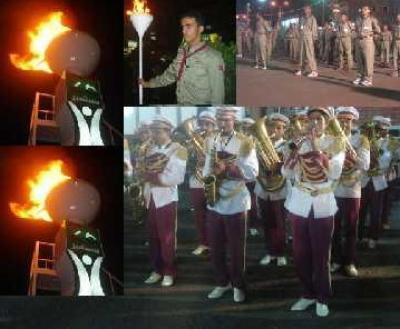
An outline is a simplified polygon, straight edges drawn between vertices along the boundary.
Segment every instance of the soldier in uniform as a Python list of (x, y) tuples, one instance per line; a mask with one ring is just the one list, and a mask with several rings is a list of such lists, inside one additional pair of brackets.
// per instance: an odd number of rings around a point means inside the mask
[[(258, 173), (258, 161), (252, 140), (234, 130), (235, 114), (235, 109), (227, 108), (220, 108), (217, 113), (217, 122), (220, 132), (206, 140), (207, 153), (203, 175), (207, 182), (207, 178), (213, 176), (217, 179), (216, 184), (210, 184), (206, 190), (210, 191), (209, 186), (215, 186), (217, 191), (217, 198), (209, 197), (207, 221), (212, 265), (214, 270), (217, 286), (208, 295), (209, 299), (221, 298), (225, 292), (233, 288), (234, 302), (241, 302), (245, 301), (245, 284), (244, 280), (245, 266), (246, 222), (246, 212), (251, 208), (251, 199), (245, 183), (254, 180)], [(227, 264), (227, 254), (230, 254), (230, 265)]]
[[(209, 245), (207, 236), (206, 219), (206, 202), (202, 172), (203, 171), (205, 158), (203, 154), (196, 154), (196, 167), (195, 171), (191, 176), (189, 180), (190, 195), (191, 203), (194, 209), (196, 223), (199, 239), (199, 245), (192, 253), (197, 256), (202, 254), (209, 249), (208, 245)], [(214, 113), (210, 111), (202, 111), (198, 118), (198, 124), (203, 134), (203, 138), (206, 138), (215, 131), (216, 121)]]
[(359, 48), (357, 52), (358, 56), (359, 56), (357, 60), (358, 66), (358, 74), (357, 78), (353, 82), (353, 84), (360, 85), (368, 87), (372, 85), (374, 66), (375, 56), (375, 46), (373, 38), (375, 34), (380, 34), (380, 29), (379, 24), (376, 18), (372, 17), (370, 11), (370, 6), (363, 6), (361, 14), (362, 16), (358, 19), (356, 23), (357, 39), (357, 47)]
[(355, 265), (356, 257), (357, 224), (359, 217), (361, 190), (361, 175), (369, 169), (370, 157), (370, 151), (369, 142), (366, 136), (359, 134), (351, 134), (353, 122), (359, 120), (359, 113), (354, 107), (341, 107), (336, 110), (337, 118), (352, 148), (348, 147), (346, 153), (342, 174), (335, 190), (335, 195), (338, 206), (338, 211), (335, 216), (335, 221), (332, 251), (333, 261), (331, 268), (331, 272), (338, 271), (343, 264), (346, 275), (354, 277), (359, 276)]
[(154, 142), (145, 153), (145, 167), (141, 177), (145, 183), (144, 190), (145, 205), (148, 210), (148, 216), (147, 221), (149, 236), (150, 259), (153, 271), (145, 281), (146, 284), (153, 284), (158, 282), (162, 279), (161, 286), (166, 287), (173, 285), (176, 274), (175, 258), (176, 250), (177, 210), (178, 193), (177, 186), (183, 183), (186, 169), (187, 151), (179, 144), (171, 141), (171, 133), (173, 125), (166, 117), (160, 116), (156, 116), (152, 122), (151, 128)]
[(291, 23), (286, 33), (285, 38), (287, 40), (289, 57), (290, 61), (294, 62), (297, 60), (298, 46), (298, 31), (296, 31), (295, 24)]
[(367, 233), (368, 245), (369, 249), (375, 249), (380, 234), (384, 192), (388, 185), (386, 175), (388, 169), (389, 169), (392, 157), (392, 152), (387, 148), (382, 137), (391, 124), (390, 118), (385, 118), (381, 116), (375, 116), (373, 119), (374, 136), (370, 137), (371, 151), (370, 169), (362, 176), (362, 192), (359, 228), (359, 238), (361, 241), (364, 237), (364, 227), (367, 214), (369, 211), (370, 219), (369, 228)]
[(255, 43), (256, 58), (256, 62), (255, 67), (257, 69), (260, 67), (265, 70), (267, 69), (267, 65), (269, 62), (272, 46), (272, 34), (273, 30), (271, 22), (265, 19), (260, 12), (257, 12), (256, 15)]
[(318, 76), (316, 60), (315, 55), (314, 43), (318, 38), (318, 27), (316, 18), (312, 15), (312, 11), (311, 6), (307, 5), (304, 8), (304, 15), (300, 19), (299, 25), (300, 33), (300, 57), (299, 70), (295, 73), (297, 76), (301, 76), (302, 72), (305, 68), (305, 63), (307, 62), (312, 72), (306, 75), (311, 78), (314, 78)]
[(204, 30), (204, 24), (202, 16), (195, 11), (182, 15), (181, 22), (183, 37), (185, 42), (178, 50), (177, 56), (165, 71), (160, 75), (147, 81), (140, 79), (139, 82), (145, 88), (154, 88), (167, 86), (176, 82), (177, 86), (176, 92), (178, 105), (200, 105), (211, 104), (216, 105), (223, 104), (225, 96), (224, 81), (224, 62), (221, 53), (219, 52), (202, 41), (202, 33)]
[(400, 14), (398, 14), (396, 18), (396, 22), (394, 26), (393, 27), (393, 69), (392, 77), (398, 77), (399, 75), (398, 62), (400, 55)]
[[(271, 261), (276, 260), (278, 266), (287, 266), (287, 261), (284, 255), (285, 249), (285, 211), (284, 204), (287, 194), (287, 187), (286, 180), (282, 177), (279, 166), (273, 170), (260, 166), (259, 177), (258, 175), (255, 190), (260, 217), (263, 221), (264, 227), (264, 236), (266, 245), (267, 253), (259, 262), (263, 266), (269, 265)], [(268, 120), (271, 140), (276, 151), (283, 161), (283, 155), (286, 145), (284, 138), (285, 130), (290, 121), (286, 116), (278, 113), (274, 113), (269, 116)]]
[(338, 31), (339, 53), (339, 64), (338, 69), (344, 69), (344, 58), (347, 62), (347, 66), (348, 70), (351, 70), (353, 66), (352, 45), (352, 39), (351, 34), (352, 30), (352, 26), (346, 14), (341, 14), (341, 21), (338, 27)]
[(381, 33), (381, 65), (385, 67), (389, 67), (391, 49), (393, 40), (392, 33), (389, 29), (388, 25), (383, 25), (383, 29)]
[(294, 185), (284, 205), (288, 211), (288, 218), (292, 221), (293, 241), (293, 252), (296, 271), (303, 288), (302, 297), (291, 307), (291, 311), (303, 311), (312, 305), (316, 304), (316, 315), (323, 317), (329, 315), (328, 299), (331, 294), (330, 261), (331, 242), (334, 226), (334, 215), (337, 210), (337, 206), (334, 195), (334, 182), (340, 178), (345, 156), (343, 141), (341, 138), (326, 134), (326, 126), (331, 117), (330, 110), (323, 108), (312, 108), (308, 110), (309, 124), (309, 131), (305, 137), (293, 143), (292, 151), (286, 159), (281, 173), (288, 179), (294, 179)]

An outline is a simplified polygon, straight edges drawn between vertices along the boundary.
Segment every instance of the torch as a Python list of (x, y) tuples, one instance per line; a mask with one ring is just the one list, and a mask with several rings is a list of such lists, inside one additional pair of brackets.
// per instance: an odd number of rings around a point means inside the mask
[[(146, 6), (146, 0), (133, 0), (133, 10), (126, 12), (130, 17), (132, 23), (139, 36), (139, 79), (143, 79), (143, 37), (148, 28), (153, 20), (153, 16), (150, 14), (150, 10)], [(141, 83), (139, 86), (139, 105), (143, 105), (143, 87)]]

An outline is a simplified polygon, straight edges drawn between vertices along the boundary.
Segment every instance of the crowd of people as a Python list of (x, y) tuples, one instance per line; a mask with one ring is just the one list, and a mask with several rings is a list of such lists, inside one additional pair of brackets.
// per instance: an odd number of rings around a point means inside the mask
[[(126, 145), (125, 162), (125, 174), (133, 179), (137, 198), (142, 197), (147, 213), (146, 224), (148, 232), (149, 256), (152, 271), (144, 283), (150, 285), (160, 282), (163, 287), (172, 286), (179, 278), (176, 261), (177, 231), (178, 186), (188, 177), (190, 198), (194, 213), (199, 246), (193, 251), (194, 258), (207, 252), (214, 271), (215, 286), (208, 295), (208, 299), (218, 299), (232, 289), (234, 302), (244, 302), (246, 298), (246, 243), (249, 236), (263, 232), (266, 245), (265, 254), (259, 262), (263, 267), (274, 263), (278, 266), (288, 266), (288, 235), (292, 240), (291, 254), (302, 291), (301, 297), (291, 306), (290, 311), (302, 311), (314, 305), (317, 316), (325, 317), (329, 314), (328, 301), (331, 295), (331, 272), (342, 271), (348, 276), (357, 277), (357, 239), (372, 249), (376, 248), (384, 228), (387, 228), (390, 204), (388, 196), (397, 176), (397, 164), (400, 158), (400, 142), (388, 134), (391, 123), (390, 117), (377, 116), (359, 123), (359, 112), (353, 107), (326, 108), (320, 107), (292, 111), (289, 116), (275, 112), (259, 118), (246, 118), (238, 122), (236, 108), (222, 107), (214, 110), (204, 110), (197, 117), (186, 120), (176, 129), (168, 118), (158, 115), (150, 122), (142, 123), (137, 132), (135, 145)], [(188, 158), (194, 158), (193, 166), (189, 166)]]

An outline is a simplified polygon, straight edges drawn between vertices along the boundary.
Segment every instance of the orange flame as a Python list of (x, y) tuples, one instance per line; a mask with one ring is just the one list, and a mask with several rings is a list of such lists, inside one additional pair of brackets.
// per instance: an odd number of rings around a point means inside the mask
[(48, 221), (53, 221), (45, 208), (45, 202), (48, 195), (54, 187), (71, 178), (65, 175), (62, 171), (63, 162), (60, 160), (56, 160), (48, 163), (45, 169), (39, 171), (33, 179), (29, 179), (27, 183), (30, 189), (29, 198), (29, 203), (25, 204), (20, 204), (12, 202), (9, 203), (10, 209), (17, 217), (27, 219), (32, 219)]
[(45, 59), (45, 53), (49, 45), (56, 37), (65, 32), (72, 30), (68, 27), (63, 25), (61, 21), (63, 14), (62, 12), (53, 12), (48, 15), (47, 19), (38, 24), (33, 31), (28, 31), (27, 33), (30, 40), (30, 44), (29, 48), (30, 54), (23, 56), (16, 54), (10, 54), (10, 60), (15, 67), (24, 70), (34, 70), (43, 71), (49, 73), (53, 73)]
[(150, 14), (150, 10), (147, 6), (147, 1), (145, 0), (134, 0), (132, 1), (133, 5), (133, 9), (132, 11), (130, 10), (127, 11), (127, 15), (132, 16), (130, 15), (141, 14)]

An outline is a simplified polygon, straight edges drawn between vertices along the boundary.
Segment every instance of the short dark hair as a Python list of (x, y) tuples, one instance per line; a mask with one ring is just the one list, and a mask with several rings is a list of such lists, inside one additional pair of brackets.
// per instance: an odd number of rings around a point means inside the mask
[(180, 16), (180, 21), (184, 18), (191, 18), (195, 19), (197, 23), (201, 26), (203, 26), (205, 25), (204, 21), (204, 17), (203, 16), (200, 12), (196, 11), (188, 11), (186, 12)]

